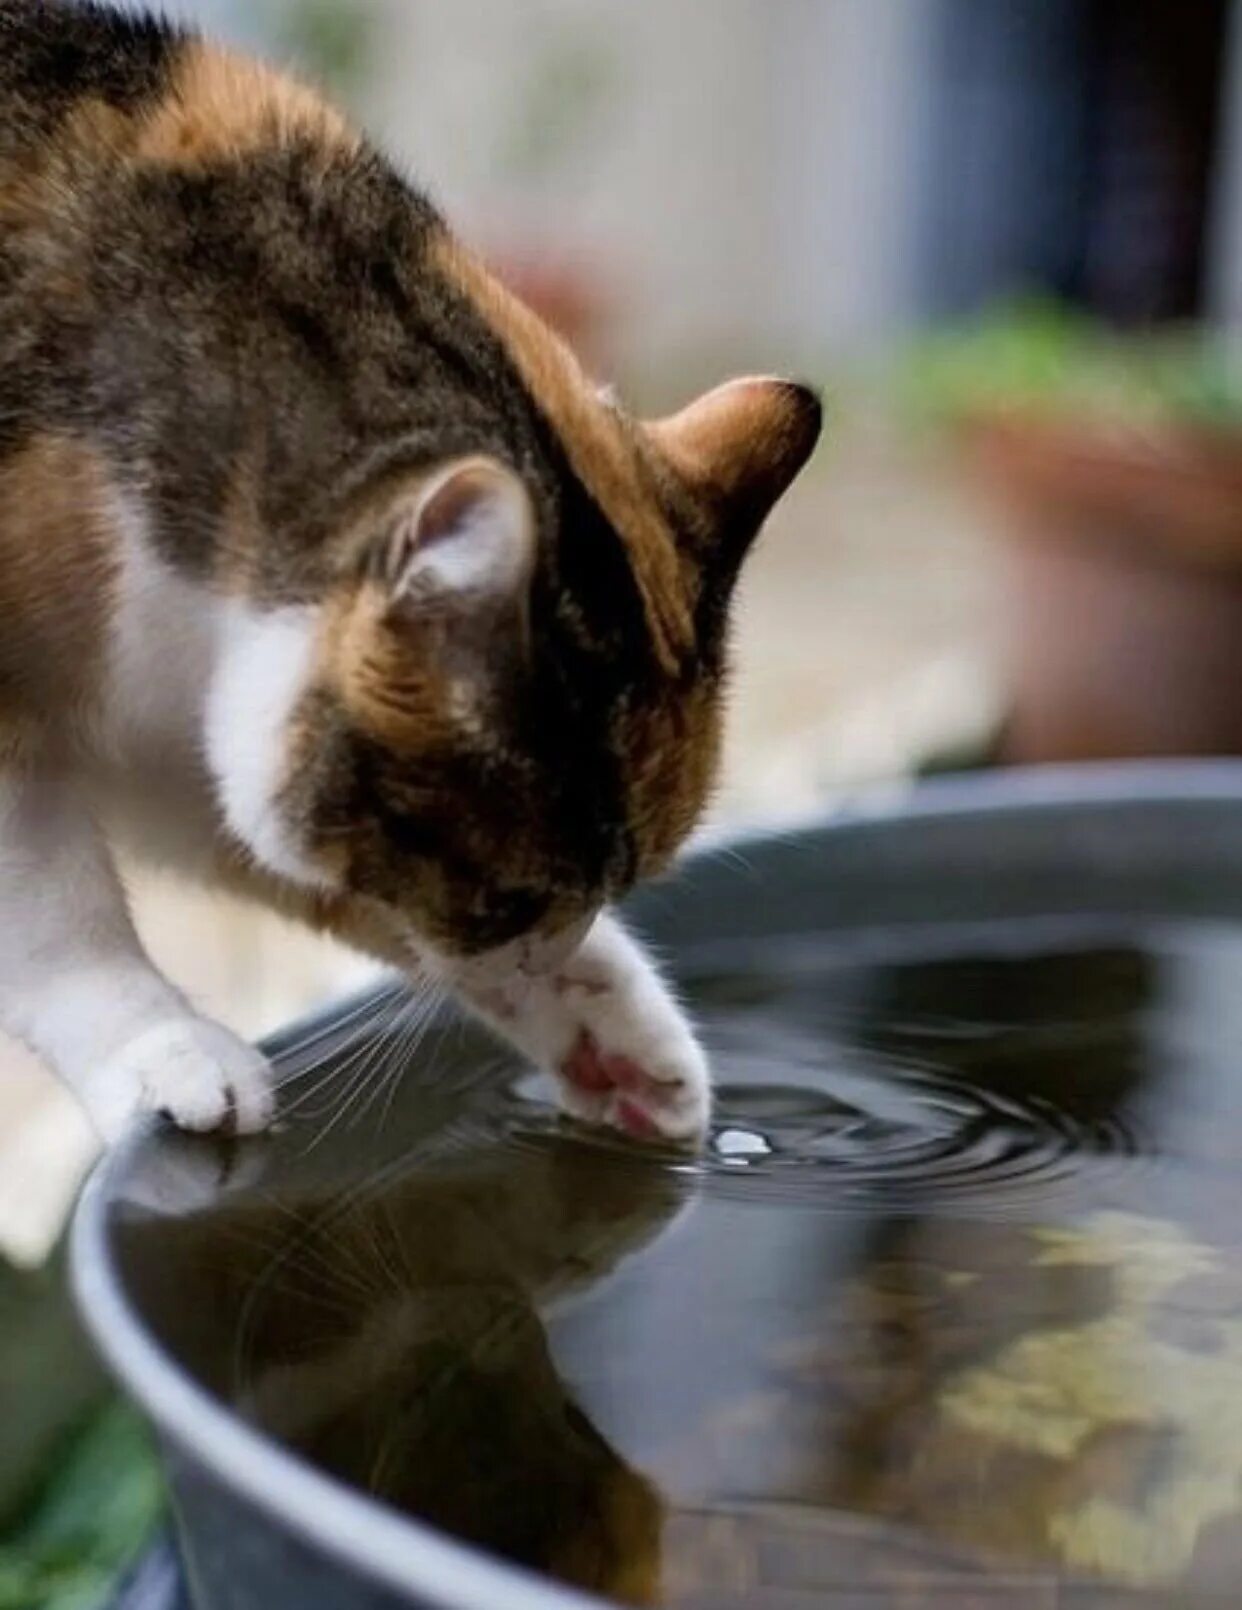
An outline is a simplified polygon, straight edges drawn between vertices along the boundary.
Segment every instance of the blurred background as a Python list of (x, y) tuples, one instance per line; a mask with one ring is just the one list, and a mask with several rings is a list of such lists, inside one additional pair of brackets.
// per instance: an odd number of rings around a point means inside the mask
[[(323, 80), (439, 200), (462, 232), (641, 409), (660, 410), (735, 372), (785, 370), (825, 387), (831, 423), (818, 458), (772, 522), (745, 578), (738, 619), (736, 689), (716, 825), (792, 819), (877, 782), (901, 786), (931, 769), (1242, 749), (1242, 8), (1222, 0), (660, 0), (187, 0), (171, 9)], [(213, 1011), (254, 1034), (361, 980), (361, 964), (252, 914), (136, 878), (138, 917), (158, 958)], [(0, 1247), (15, 1268), (41, 1269), (92, 1147), (69, 1103), (14, 1049), (0, 1079)]]

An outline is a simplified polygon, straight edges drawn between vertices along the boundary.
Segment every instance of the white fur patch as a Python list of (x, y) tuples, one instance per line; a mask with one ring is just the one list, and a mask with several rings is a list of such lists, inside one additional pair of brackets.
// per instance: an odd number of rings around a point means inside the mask
[(142, 513), (118, 495), (115, 508), (121, 555), (117, 608), (112, 623), (104, 748), (129, 768), (141, 768), (144, 761), (155, 760), (166, 767), (180, 755), (193, 755), (204, 683), (214, 650), (211, 603), (202, 588), (178, 576), (151, 550)]
[(220, 607), (216, 661), (208, 695), (205, 732), (208, 759), (223, 813), (231, 830), (265, 867), (304, 886), (326, 886), (331, 882), (325, 872), (313, 865), (292, 841), (275, 803), (287, 755), (290, 717), (308, 681), (314, 646), (314, 612), (298, 606), (261, 613), (248, 605), (231, 602)]
[(217, 819), (201, 747), (203, 701), (215, 649), (213, 599), (203, 588), (175, 574), (151, 548), (144, 515), (134, 501), (117, 493), (110, 510), (119, 538), (119, 569), (100, 710), (87, 735), (84, 779), (101, 817), (120, 841), (147, 860), (198, 871), (209, 865)]

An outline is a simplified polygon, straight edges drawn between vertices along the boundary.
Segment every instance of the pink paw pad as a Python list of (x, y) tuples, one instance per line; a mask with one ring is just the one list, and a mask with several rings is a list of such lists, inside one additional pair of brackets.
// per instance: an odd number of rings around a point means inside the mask
[(584, 1032), (579, 1037), (561, 1067), (561, 1072), (566, 1081), (581, 1091), (591, 1094), (604, 1094), (615, 1087), (615, 1081), (608, 1070), (607, 1062), (593, 1039)]
[(639, 1139), (650, 1139), (661, 1135), (661, 1126), (652, 1111), (668, 1104), (675, 1096), (675, 1088), (653, 1078), (629, 1057), (602, 1052), (594, 1038), (584, 1031), (561, 1066), (562, 1077), (579, 1092), (595, 1097), (616, 1094), (612, 1105), (613, 1123), (626, 1134)]
[(636, 1139), (648, 1140), (659, 1137), (661, 1130), (649, 1113), (630, 1099), (623, 1098), (618, 1101), (615, 1109), (618, 1126), (628, 1135)]

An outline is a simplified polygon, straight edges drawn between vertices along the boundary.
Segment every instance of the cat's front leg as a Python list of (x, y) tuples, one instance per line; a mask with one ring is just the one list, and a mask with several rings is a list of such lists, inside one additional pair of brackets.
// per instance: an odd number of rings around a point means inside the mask
[(230, 1127), (242, 1133), (262, 1129), (273, 1115), (269, 1068), (263, 1056), (219, 1024), (197, 1014), (148, 959), (133, 927), (115, 866), (87, 807), (73, 795), (71, 782), (57, 775), (25, 770), (0, 776), (0, 1026), (30, 1046), (76, 1092), (104, 1139), (115, 1139), (138, 1111), (163, 1111), (184, 1128), (203, 1130)]
[(538, 947), (529, 947), (515, 966), (509, 958), (495, 958), (467, 968), (459, 979), (459, 994), (532, 1060), (556, 1076), (565, 1109), (588, 1122), (608, 1125), (636, 1137), (698, 1143), (706, 1134), (711, 1104), (709, 1066), (686, 1014), (646, 952), (613, 915), (604, 912), (576, 951), (553, 966), (541, 961)]

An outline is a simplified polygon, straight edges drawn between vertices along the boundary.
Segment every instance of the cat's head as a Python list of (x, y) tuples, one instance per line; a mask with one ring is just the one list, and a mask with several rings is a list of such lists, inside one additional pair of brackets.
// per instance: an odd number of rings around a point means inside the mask
[(386, 469), (353, 502), (336, 535), (333, 580), (318, 607), (269, 617), (239, 613), (211, 702), (210, 751), (229, 825), (258, 860), (287, 877), (360, 896), (401, 914), (416, 939), (443, 955), (477, 955), (517, 940), (575, 933), (604, 902), (665, 865), (700, 817), (715, 775), (720, 747), (728, 606), (747, 547), (814, 447), (822, 423), (818, 399), (803, 385), (753, 378), (721, 386), (669, 419), (641, 424), (588, 382), (567, 350), (524, 308), (468, 264), (452, 270), (497, 337), (528, 401), (524, 429), (496, 430), (474, 397), (479, 440), (432, 461)]

